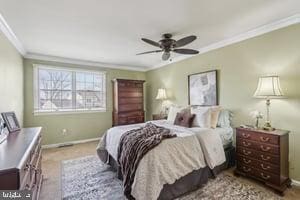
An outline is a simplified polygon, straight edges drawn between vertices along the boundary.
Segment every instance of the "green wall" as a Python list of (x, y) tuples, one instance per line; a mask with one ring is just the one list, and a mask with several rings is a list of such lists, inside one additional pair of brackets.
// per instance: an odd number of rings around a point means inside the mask
[[(300, 25), (294, 25), (267, 34), (197, 56), (144, 73), (124, 70), (104, 69), (92, 67), (25, 59), (24, 60), (6, 38), (0, 32), (0, 88), (1, 92), (0, 105), (0, 112), (4, 111), (13, 110), (17, 113), (20, 122), (24, 121), (24, 127), (43, 126), (43, 144), (51, 144), (99, 137), (112, 123), (112, 86), (111, 82), (112, 78), (146, 79), (146, 108), (147, 118), (150, 119), (152, 113), (158, 113), (160, 109), (159, 102), (154, 99), (158, 88), (165, 87), (170, 101), (175, 104), (186, 105), (188, 101), (187, 92), (187, 75), (214, 69), (219, 70), (219, 99), (220, 105), (233, 111), (235, 115), (234, 120), (234, 125), (254, 123), (249, 116), (249, 112), (256, 109), (265, 112), (265, 101), (253, 98), (259, 76), (269, 74), (280, 75), (282, 88), (287, 95), (286, 99), (271, 100), (271, 117), (273, 125), (278, 128), (291, 130), (290, 139), (290, 174), (293, 179), (300, 180), (300, 160), (296, 159), (300, 152), (300, 126), (299, 122), (300, 110), (300, 67)], [(94, 70), (103, 70), (107, 71), (107, 112), (52, 115), (33, 115), (33, 64), (39, 64), (56, 65), (68, 67), (82, 67)], [(62, 129), (67, 129), (67, 135), (62, 135)], [(23, 114), (23, 99), (25, 109)]]
[(0, 112), (15, 111), (19, 122), (22, 126), (23, 122), (23, 61), (22, 57), (10, 42), (3, 34), (0, 30), (0, 89), (1, 93), (0, 98)]
[[(26, 127), (39, 126), (43, 126), (43, 144), (50, 144), (61, 143), (69, 141), (81, 140), (100, 137), (106, 130), (112, 126), (112, 85), (111, 80), (115, 78), (140, 79), (145, 80), (145, 72), (139, 72), (123, 70), (107, 69), (96, 67), (80, 66), (67, 64), (25, 59), (24, 62), (25, 96), (25, 106), (24, 123)], [(42, 64), (67, 67), (80, 67), (85, 69), (107, 71), (107, 112), (86, 113), (68, 114), (44, 115), (33, 115), (33, 107), (34, 103), (33, 98), (33, 64)], [(62, 134), (62, 129), (67, 129), (67, 135)]]
[(265, 101), (261, 99), (254, 99), (253, 95), (257, 85), (258, 77), (262, 75), (273, 74), (280, 76), (283, 90), (287, 94), (287, 99), (281, 99), (271, 100), (271, 118), (273, 125), (277, 128), (286, 129), (291, 131), (290, 138), (290, 174), (292, 178), (300, 180), (300, 160), (296, 158), (300, 155), (300, 83), (300, 24), (282, 29), (232, 45), (200, 55), (157, 69), (146, 72), (147, 88), (147, 103), (148, 119), (150, 119), (152, 113), (158, 113), (160, 108), (159, 102), (154, 99), (158, 88), (163, 87), (167, 89), (167, 93), (171, 102), (180, 105), (188, 105), (188, 91), (187, 79), (188, 75), (213, 69), (217, 69), (219, 73), (219, 99), (220, 105), (234, 112), (234, 125), (237, 126), (241, 124), (252, 124), (255, 122), (249, 117), (249, 112), (256, 109), (265, 113)]

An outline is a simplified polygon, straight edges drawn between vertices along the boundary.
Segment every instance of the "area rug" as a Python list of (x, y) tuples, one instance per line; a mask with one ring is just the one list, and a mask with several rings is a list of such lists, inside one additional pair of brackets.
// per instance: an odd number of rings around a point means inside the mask
[[(62, 200), (76, 200), (80, 199), (85, 200), (124, 200), (122, 188), (122, 183), (116, 176), (116, 174), (111, 167), (101, 162), (97, 156), (89, 156), (71, 160), (62, 161)], [(204, 186), (195, 191), (181, 197), (176, 200), (212, 200), (210, 199), (219, 200), (271, 200), (282, 199), (272, 192), (264, 191), (259, 188), (241, 181), (233, 176), (224, 173), (220, 173), (215, 179), (210, 179), (208, 183)]]

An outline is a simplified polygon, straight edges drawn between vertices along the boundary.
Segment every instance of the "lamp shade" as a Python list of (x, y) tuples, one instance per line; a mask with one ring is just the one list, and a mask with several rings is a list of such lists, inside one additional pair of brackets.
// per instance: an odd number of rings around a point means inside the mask
[(158, 92), (156, 98), (158, 100), (162, 100), (167, 99), (166, 93), (165, 89), (161, 88), (157, 90), (159, 91)]
[(280, 83), (279, 77), (277, 76), (264, 76), (259, 78), (258, 85), (256, 90), (254, 94), (254, 97), (259, 98), (274, 98), (283, 97), (284, 95), (281, 88)]

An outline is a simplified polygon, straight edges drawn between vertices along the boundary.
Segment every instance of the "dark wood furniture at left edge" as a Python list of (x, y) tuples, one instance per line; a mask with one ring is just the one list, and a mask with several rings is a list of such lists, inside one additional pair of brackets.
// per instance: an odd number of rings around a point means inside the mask
[(38, 199), (42, 183), (43, 177), (41, 167), (41, 163), (42, 157), (41, 152), (41, 127), (34, 128), (24, 128), (19, 131), (8, 134), (7, 140), (0, 144), (0, 190), (30, 190), (32, 193), (32, 199), (34, 200)]
[(289, 131), (283, 130), (266, 131), (254, 129), (236, 128), (236, 150), (237, 167), (235, 171), (235, 175), (241, 175), (253, 178), (263, 182), (277, 191), (282, 195), (286, 188), (291, 186), (291, 181), (289, 177), (289, 164), (288, 160), (289, 154)]

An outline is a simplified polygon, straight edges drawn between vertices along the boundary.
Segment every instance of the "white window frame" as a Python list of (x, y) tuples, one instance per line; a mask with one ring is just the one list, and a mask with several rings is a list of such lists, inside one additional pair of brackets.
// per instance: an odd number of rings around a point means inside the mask
[[(106, 71), (88, 70), (83, 69), (79, 68), (72, 68), (57, 66), (34, 64), (33, 67), (33, 98), (34, 98), (33, 113), (35, 115), (46, 115), (67, 114), (74, 114), (85, 113), (106, 112), (107, 110), (107, 93), (106, 86), (107, 88), (106, 75)], [(73, 109), (68, 109), (48, 111), (38, 109), (39, 97), (39, 75), (38, 73), (39, 69), (60, 70), (74, 72), (91, 73), (98, 74), (102, 76), (103, 76), (103, 81), (104, 85), (103, 89), (104, 97), (103, 95), (104, 107), (102, 108), (89, 108), (77, 109), (71, 108)], [(72, 93), (74, 89), (74, 81), (72, 76)]]

